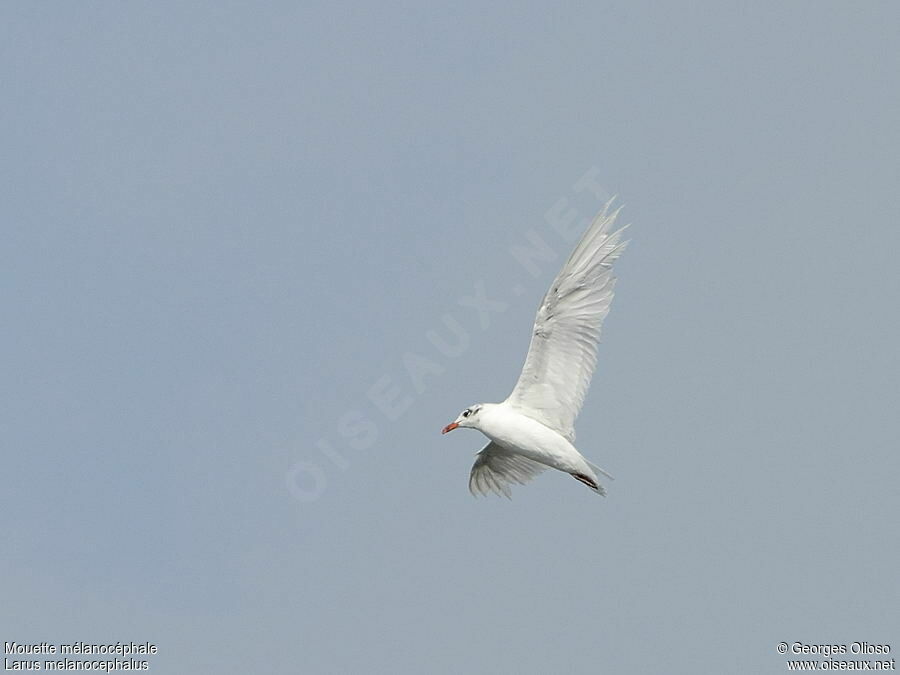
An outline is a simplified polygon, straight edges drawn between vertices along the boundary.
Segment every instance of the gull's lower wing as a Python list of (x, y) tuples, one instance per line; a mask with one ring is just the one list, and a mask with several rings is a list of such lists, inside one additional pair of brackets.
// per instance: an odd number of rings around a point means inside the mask
[(524, 484), (549, 467), (507, 450), (491, 441), (478, 453), (470, 474), (469, 485), (470, 492), (475, 496), (486, 495), (491, 492), (510, 498), (510, 485), (514, 483)]

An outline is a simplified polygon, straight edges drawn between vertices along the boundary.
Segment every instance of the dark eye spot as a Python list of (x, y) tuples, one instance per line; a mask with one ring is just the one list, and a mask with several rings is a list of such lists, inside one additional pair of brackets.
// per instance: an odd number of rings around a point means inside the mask
[(471, 411), (469, 410), (465, 410), (463, 413), (463, 417), (467, 417), (470, 415)]

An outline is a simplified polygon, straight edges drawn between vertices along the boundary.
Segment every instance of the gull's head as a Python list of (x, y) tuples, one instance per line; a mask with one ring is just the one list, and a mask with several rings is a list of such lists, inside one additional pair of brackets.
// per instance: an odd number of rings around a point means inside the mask
[(469, 407), (462, 411), (454, 422), (452, 422), (443, 428), (442, 433), (443, 435), (457, 428), (463, 427), (478, 428), (479, 416), (483, 406), (480, 403)]

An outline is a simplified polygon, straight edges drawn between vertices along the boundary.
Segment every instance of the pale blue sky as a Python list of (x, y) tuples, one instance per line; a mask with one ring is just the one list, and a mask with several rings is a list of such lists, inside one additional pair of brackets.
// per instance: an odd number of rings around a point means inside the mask
[[(614, 673), (783, 672), (779, 641), (892, 643), (900, 651), (898, 489), (900, 170), (899, 10), (895, 3), (493, 3), (457, 3), (425, 9), (417, 3), (56, 3), (3, 3), (0, 20), (3, 323), (0, 416), (3, 465), (0, 641), (155, 641), (154, 673)], [(471, 498), (465, 484), (479, 433), (438, 434), (466, 404), (504, 399), (518, 375), (537, 302), (571, 246), (544, 217), (560, 202), (585, 219), (617, 193), (633, 242), (618, 266), (618, 293), (605, 326), (597, 376), (578, 424), (579, 448), (616, 477), (604, 501), (563, 475), (545, 475), (507, 500)], [(532, 276), (511, 254), (532, 232), (556, 255)], [(428, 332), (449, 336), (445, 316), (467, 335), (459, 356), (441, 354)], [(370, 400), (372, 387), (391, 388), (404, 413), (392, 420)], [(466, 301), (479, 290), (506, 308), (481, 314)], [(593, 189), (577, 189), (588, 171)]]

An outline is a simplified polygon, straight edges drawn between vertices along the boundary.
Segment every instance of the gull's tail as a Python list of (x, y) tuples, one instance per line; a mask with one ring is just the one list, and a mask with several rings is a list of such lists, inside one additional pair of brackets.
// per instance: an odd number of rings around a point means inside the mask
[(595, 464), (585, 459), (587, 463), (594, 471), (599, 473), (611, 480), (614, 480), (614, 477), (603, 469)]

